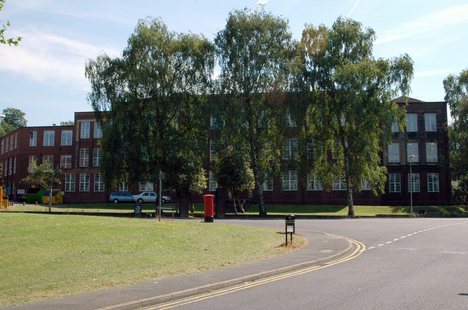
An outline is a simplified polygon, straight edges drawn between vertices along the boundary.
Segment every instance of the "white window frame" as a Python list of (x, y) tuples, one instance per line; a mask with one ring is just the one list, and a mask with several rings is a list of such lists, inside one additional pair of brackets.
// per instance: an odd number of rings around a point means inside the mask
[(209, 144), (210, 142), (209, 149), (209, 157), (210, 161), (216, 160), (218, 158), (217, 149), (217, 141), (215, 140), (210, 139)]
[(282, 172), (282, 191), (297, 191), (298, 187), (298, 179), (297, 170), (288, 170)]
[(102, 156), (102, 149), (100, 148), (94, 148), (93, 151), (93, 167), (99, 167), (101, 166)]
[[(408, 173), (408, 192), (419, 193), (420, 191), (420, 174), (418, 173)], [(411, 177), (412, 175), (412, 179)]]
[(436, 142), (426, 142), (426, 162), (429, 163), (437, 163), (438, 161), (438, 146)]
[(389, 192), (392, 193), (400, 193), (401, 191), (401, 174), (399, 173), (389, 173), (389, 177), (388, 175), (389, 181), (388, 180), (389, 186)]
[(398, 142), (394, 142), (388, 145), (388, 163), (400, 163), (400, 145)]
[(418, 114), (416, 113), (407, 113), (406, 116), (406, 132), (417, 132), (418, 130)]
[(368, 191), (372, 190), (371, 187), (371, 185), (369, 181), (364, 179), (361, 179), (360, 186), (360, 190), (363, 191)]
[(98, 139), (102, 138), (103, 134), (102, 133), (102, 128), (98, 121), (94, 121), (93, 132), (93, 137), (97, 139)]
[(80, 139), (86, 139), (90, 138), (90, 121), (81, 121), (80, 124)]
[(65, 192), (75, 192), (76, 190), (76, 174), (74, 173), (65, 173)]
[(80, 179), (79, 188), (79, 192), (90, 192), (90, 174), (88, 173), (80, 173)]
[(311, 173), (307, 174), (307, 191), (321, 191), (323, 190), (323, 186), (316, 174), (309, 174)]
[(105, 190), (104, 179), (103, 181), (103, 176), (101, 173), (97, 173), (95, 174), (94, 175), (94, 192), (102, 192)]
[(140, 182), (139, 185), (139, 190), (140, 192), (147, 191), (154, 191), (154, 184), (151, 182)]
[(288, 127), (291, 128), (295, 128), (297, 127), (297, 123), (295, 119), (293, 117), (292, 113), (289, 111), (288, 111), (286, 116), (287, 122)]
[(72, 145), (73, 137), (73, 130), (62, 130), (61, 133), (61, 146), (70, 146)]
[(425, 127), (425, 131), (428, 132), (436, 132), (437, 130), (437, 114), (435, 113), (424, 113)]
[(119, 191), (128, 191), (128, 183), (125, 181), (120, 181), (119, 184), (119, 188), (118, 186)]
[(55, 130), (44, 130), (43, 134), (43, 146), (54, 146), (55, 144)]
[(334, 180), (332, 184), (332, 190), (335, 191), (345, 191), (346, 189), (346, 181), (343, 179), (337, 179), (339, 180)]
[(50, 168), (53, 168), (54, 166), (54, 155), (43, 155), (42, 160), (43, 164), (46, 164), (47, 163)]
[(218, 186), (216, 179), (214, 176), (214, 173), (211, 171), (209, 171), (208, 180), (208, 191), (212, 192), (216, 191), (216, 189)]
[(407, 163), (409, 164), (411, 155), (414, 155), (414, 157), (415, 158), (411, 159), (411, 164), (419, 163), (419, 143), (417, 142), (408, 142), (407, 145)]
[(61, 155), (60, 158), (60, 168), (67, 169), (72, 168), (72, 155)]
[(440, 185), (439, 183), (440, 177), (439, 173), (427, 173), (427, 191), (431, 193), (435, 193), (440, 192)]
[(31, 131), (30, 133), (29, 142), (29, 146), (32, 147), (36, 147), (37, 145), (37, 141), (38, 133), (35, 129), (35, 131)]
[(273, 191), (273, 179), (270, 175), (266, 175), (265, 178), (264, 182), (262, 184), (263, 191)]
[(288, 138), (285, 142), (285, 143), (283, 147), (283, 154), (282, 159), (287, 160), (291, 160), (296, 158), (297, 157), (298, 149), (298, 139), (296, 138)]
[(79, 151), (79, 167), (89, 167), (89, 148), (80, 148)]

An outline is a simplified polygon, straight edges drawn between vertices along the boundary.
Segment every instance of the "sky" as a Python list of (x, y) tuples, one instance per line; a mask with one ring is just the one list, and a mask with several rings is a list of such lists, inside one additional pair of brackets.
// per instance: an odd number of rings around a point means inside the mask
[(23, 111), (29, 126), (47, 126), (74, 119), (74, 112), (92, 110), (87, 98), (90, 91), (90, 85), (84, 74), (86, 61), (104, 53), (112, 57), (120, 56), (139, 19), (161, 18), (171, 31), (201, 34), (211, 40), (224, 28), (229, 12), (238, 9), (253, 8), (261, 4), (265, 10), (288, 20), (294, 39), (299, 40), (305, 25), (324, 25), (330, 28), (339, 16), (349, 17), (374, 30), (377, 37), (374, 47), (374, 56), (380, 58), (392, 58), (408, 53), (414, 62), (414, 78), (411, 84), (411, 97), (425, 101), (442, 101), (444, 97), (443, 80), (450, 74), (458, 74), (468, 67), (468, 0), (438, 0), (282, 0), (137, 0), (7, 0), (0, 14), (0, 27), (8, 21), (12, 24), (6, 32), (7, 37), (21, 36), (22, 40), (18, 46), (0, 45), (0, 111), (6, 108), (16, 108)]

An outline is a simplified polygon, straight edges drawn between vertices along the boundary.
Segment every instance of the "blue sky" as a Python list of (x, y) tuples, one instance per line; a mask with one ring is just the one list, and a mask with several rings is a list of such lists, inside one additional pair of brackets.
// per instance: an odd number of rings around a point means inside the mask
[(8, 0), (0, 14), (0, 25), (10, 20), (11, 26), (6, 34), (23, 36), (23, 40), (18, 47), (0, 46), (0, 110), (11, 106), (25, 111), (29, 126), (46, 126), (73, 119), (75, 111), (87, 111), (92, 110), (86, 98), (90, 90), (89, 84), (84, 75), (84, 67), (87, 60), (103, 53), (116, 57), (120, 55), (139, 18), (161, 17), (172, 31), (199, 33), (210, 39), (223, 28), (229, 12), (235, 9), (252, 8), (259, 3), (264, 4), (265, 9), (288, 20), (294, 38), (299, 40), (305, 24), (324, 25), (330, 27), (339, 16), (350, 17), (375, 30), (377, 37), (374, 48), (374, 56), (388, 58), (408, 53), (414, 61), (415, 75), (410, 96), (425, 101), (441, 101), (444, 97), (442, 81), (449, 74), (457, 74), (468, 66), (468, 1), (445, 0), (335, 0), (326, 1), (320, 0), (180, 0), (176, 1), (148, 0)]

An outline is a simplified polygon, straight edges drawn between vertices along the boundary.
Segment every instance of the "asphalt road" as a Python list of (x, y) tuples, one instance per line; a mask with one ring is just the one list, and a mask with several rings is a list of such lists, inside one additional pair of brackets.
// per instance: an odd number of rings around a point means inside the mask
[[(296, 233), (309, 230), (326, 232), (349, 237), (365, 244), (367, 249), (355, 259), (326, 268), (237, 291), (189, 303), (177, 309), (345, 309), (349, 310), (378, 309), (468, 309), (468, 219), (434, 219), (416, 218), (414, 219), (363, 219), (341, 220), (296, 220)], [(284, 226), (284, 221), (238, 221), (244, 224), (276, 227), (280, 229)]]

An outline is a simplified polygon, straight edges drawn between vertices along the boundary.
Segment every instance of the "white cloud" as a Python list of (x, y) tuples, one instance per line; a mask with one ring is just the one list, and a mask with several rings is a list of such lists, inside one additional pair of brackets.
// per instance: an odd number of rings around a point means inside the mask
[(415, 73), (415, 78), (420, 78), (435, 77), (439, 76), (444, 77), (448, 76), (452, 71), (451, 71), (448, 69), (434, 69), (436, 70), (417, 71)]
[(88, 59), (93, 58), (104, 52), (114, 57), (120, 53), (115, 50), (110, 48), (101, 48), (91, 44), (49, 33), (41, 32), (37, 30), (24, 30), (19, 33), (24, 38), (17, 47), (0, 48), (0, 70), (7, 71), (29, 78), (42, 83), (50, 83), (58, 85), (64, 85), (79, 89), (86, 90), (90, 88), (84, 74), (85, 64)]
[(468, 5), (461, 5), (453, 7), (427, 15), (410, 22), (404, 23), (388, 31), (377, 40), (376, 44), (380, 44), (392, 42), (417, 36), (426, 33), (433, 32), (448, 26), (456, 24), (467, 23), (468, 21)]
[(351, 17), (353, 13), (361, 1), (362, 0), (357, 0), (352, 8), (347, 15), (347, 17)]

